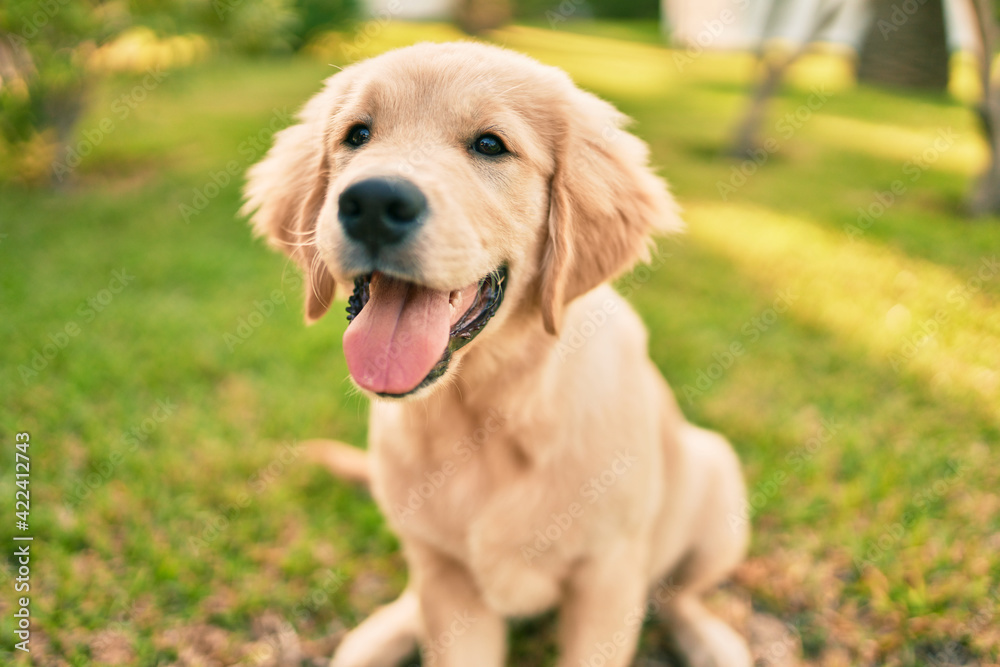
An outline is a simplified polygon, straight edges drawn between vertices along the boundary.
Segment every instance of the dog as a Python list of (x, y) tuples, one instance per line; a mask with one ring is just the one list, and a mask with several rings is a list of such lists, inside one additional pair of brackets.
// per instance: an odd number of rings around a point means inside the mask
[(728, 521), (744, 507), (745, 487), (738, 459), (725, 438), (687, 423), (665, 381), (648, 356), (646, 332), (639, 318), (608, 282), (648, 256), (654, 234), (681, 230), (678, 206), (648, 164), (648, 146), (625, 129), (627, 118), (610, 104), (577, 87), (563, 71), (499, 47), (465, 42), (409, 46), (349, 66), (332, 76), (300, 112), (298, 123), (278, 133), (268, 154), (248, 171), (244, 209), (257, 233), (296, 260), (305, 274), (305, 316), (309, 324), (327, 313), (338, 287), (350, 296), (343, 348), (351, 379), (372, 400), (367, 452), (334, 442), (319, 444), (328, 466), (345, 477), (365, 482), (401, 543), (410, 574), (407, 590), (346, 635), (331, 661), (332, 667), (391, 667), (421, 648), (424, 664), (448, 667), (500, 667), (506, 659), (506, 620), (559, 609), (559, 667), (630, 665), (642, 624), (651, 609), (667, 623), (688, 663), (697, 667), (745, 667), (752, 663), (745, 639), (702, 605), (701, 594), (726, 578), (745, 556), (749, 535), (744, 523)]

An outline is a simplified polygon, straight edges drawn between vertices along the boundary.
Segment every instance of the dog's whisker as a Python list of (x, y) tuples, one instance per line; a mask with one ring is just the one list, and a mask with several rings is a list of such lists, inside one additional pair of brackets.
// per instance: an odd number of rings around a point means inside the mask
[(521, 82), (497, 94), (499, 96), (505, 95), (507, 93), (517, 89), (525, 85), (527, 82)]
[(316, 275), (317, 270), (321, 270), (319, 266), (322, 262), (322, 259), (318, 253), (314, 253), (310, 262), (309, 280), (311, 287), (313, 296), (321, 303), (324, 299), (323, 297), (318, 290), (319, 280), (312, 280), (312, 276)]
[[(453, 382), (461, 400), (465, 403), (465, 397), (462, 385), (463, 383), (468, 384), (468, 380), (462, 377), (457, 373), (453, 375)], [(471, 385), (469, 388), (471, 392)]]
[(284, 230), (284, 233), (295, 236), (314, 236), (317, 232), (317, 227), (313, 227), (305, 231), (295, 230)]

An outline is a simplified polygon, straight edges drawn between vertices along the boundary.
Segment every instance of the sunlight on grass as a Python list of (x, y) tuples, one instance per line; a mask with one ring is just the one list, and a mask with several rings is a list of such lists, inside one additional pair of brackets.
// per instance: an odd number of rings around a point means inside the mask
[[(611, 95), (647, 97), (682, 77), (707, 82), (745, 85), (755, 77), (756, 61), (752, 54), (669, 48), (655, 43), (631, 41), (570, 30), (552, 30), (524, 25), (513, 25), (490, 33), (489, 41), (509, 48), (528, 53), (544, 62), (567, 69), (581, 85)], [(385, 23), (370, 21), (349, 32), (326, 32), (314, 40), (306, 50), (319, 59), (351, 62), (396, 48), (423, 41), (439, 42), (472, 39), (450, 24), (397, 21)], [(817, 52), (805, 56), (790, 69), (787, 82), (791, 87), (806, 90), (821, 86), (827, 90), (838, 91), (854, 85), (850, 61), (841, 54), (832, 52)]]
[[(606, 66), (623, 65), (659, 59), (663, 59), (669, 50), (661, 46), (601, 36), (585, 35), (567, 31), (551, 30), (520, 25), (511, 25), (491, 33), (492, 39), (509, 47), (534, 53), (541, 53), (549, 51), (592, 56), (604, 59)], [(578, 69), (583, 66), (577, 66), (572, 69)]]
[(353, 30), (345, 32), (331, 31), (323, 33), (312, 40), (304, 50), (314, 57), (332, 62), (343, 63), (355, 62), (393, 49), (421, 42), (443, 42), (472, 39), (450, 23), (414, 22), (395, 20), (384, 22), (374, 20), (358, 24)]
[[(755, 508), (752, 556), (727, 590), (798, 629), (806, 646), (805, 664), (923, 666), (932, 652), (957, 642), (972, 655), (961, 664), (997, 664), (1000, 629), (973, 626), (1000, 579), (1000, 482), (995, 461), (1000, 427), (1000, 269), (997, 219), (972, 225), (957, 209), (983, 154), (970, 109), (945, 96), (851, 87), (842, 58), (812, 53), (795, 66), (761, 129), (780, 139), (778, 150), (757, 166), (720, 159), (728, 133), (745, 107), (756, 69), (752, 54), (693, 52), (661, 46), (654, 24), (640, 23), (632, 43), (627, 25), (580, 22), (549, 30), (511, 26), (488, 38), (565, 69), (575, 80), (628, 111), (686, 208), (689, 235), (661, 246), (672, 260), (628, 275), (621, 283), (650, 331), (650, 350), (692, 420), (725, 433), (739, 449)], [(216, 58), (172, 73), (122, 118), (114, 106), (143, 76), (110, 75), (95, 89), (74, 141), (87, 141), (108, 118), (114, 120), (63, 190), (0, 189), (0, 255), (18, 269), (0, 275), (5, 376), (0, 377), (0, 424), (37, 433), (38, 530), (48, 536), (32, 599), (41, 664), (104, 664), (98, 653), (112, 620), (141, 665), (187, 662), (250, 664), (244, 651), (271, 641), (256, 631), (262, 618), (283, 617), (317, 665), (331, 654), (337, 635), (404, 587), (405, 569), (398, 546), (369, 497), (296, 456), (287, 469), (271, 474), (287, 443), (298, 438), (334, 437), (358, 444), (366, 439), (365, 402), (351, 391), (340, 343), (345, 325), (343, 298), (317, 326), (303, 327), (300, 282), (291, 262), (266, 250), (237, 217), (243, 171), (270, 147), (271, 137), (340, 65), (414, 42), (469, 39), (451, 25), (392, 21), (321, 36), (311, 46), (312, 58)], [(121, 267), (136, 274), (134, 282), (90, 323), (79, 311)], [(961, 135), (918, 179), (902, 170), (951, 123)], [(17, 374), (73, 320), (82, 330), (29, 381)], [(162, 399), (177, 408), (109, 471), (126, 435), (143, 424)], [(552, 653), (515, 630), (510, 659), (523, 667), (552, 664)], [(815, 84), (840, 92), (787, 133), (783, 121), (808, 105)], [(906, 179), (906, 190), (852, 237), (845, 232), (883, 204), (889, 178)], [(738, 340), (746, 351), (701, 392), (701, 376), (723, 366), (718, 353)], [(789, 314), (767, 319), (777, 294), (794, 294)], [(750, 172), (722, 203), (719, 178)], [(0, 622), (0, 664), (9, 657), (10, 627)], [(178, 207), (204, 199), (188, 225)], [(325, 600), (303, 614), (302, 603), (319, 589)], [(211, 651), (197, 642), (197, 631), (219, 639)], [(13, 169), (12, 154), (0, 152), (0, 172)], [(0, 561), (0, 581), (10, 580), (12, 564)], [(253, 502), (233, 510), (233, 501), (249, 491)], [(660, 663), (652, 643), (639, 659)], [(266, 489), (249, 484), (267, 473)], [(899, 529), (906, 511), (917, 518)]]
[(968, 105), (978, 103), (982, 97), (982, 87), (979, 76), (977, 59), (972, 53), (962, 52), (953, 55), (951, 59), (950, 68), (949, 92), (958, 100)]
[[(757, 57), (750, 52), (710, 51), (701, 51), (689, 49), (675, 49), (669, 51), (671, 60), (687, 79), (700, 84), (727, 83), (748, 89), (762, 74)], [(805, 91), (820, 89), (831, 92), (837, 92), (849, 89), (854, 86), (855, 82), (851, 60), (838, 51), (809, 53), (803, 56), (790, 67), (782, 84), (784, 88)]]
[(653, 94), (676, 79), (679, 73), (672, 61), (668, 50), (659, 46), (585, 35), (520, 26), (512, 26), (492, 33), (491, 37), (500, 45), (528, 53), (546, 63), (564, 68), (571, 72), (578, 83), (586, 88), (600, 90), (606, 95), (645, 96)]
[(40, 186), (48, 180), (52, 163), (58, 147), (54, 130), (49, 129), (41, 133), (35, 132), (29, 140), (19, 145), (10, 145), (0, 137), (0, 179), (22, 184)]
[[(642, 95), (661, 86), (677, 73), (667, 50), (658, 46), (608, 38), (522, 26), (512, 26), (490, 33), (491, 42), (530, 54), (547, 63), (571, 69), (579, 82), (586, 87), (597, 88), (623, 95)], [(396, 20), (383, 24), (374, 21), (362, 25), (352, 32), (330, 32), (318, 37), (307, 50), (316, 57), (337, 61), (354, 61), (400, 47), (423, 41), (440, 42), (472, 39), (450, 24), (405, 22)]]
[(854, 241), (812, 225), (808, 221), (752, 206), (696, 202), (686, 208), (691, 236), (737, 263), (742, 272), (763, 283), (789, 287), (809, 297), (796, 302), (791, 310), (798, 316), (868, 350), (872, 358), (904, 374), (915, 374), (944, 390), (978, 402), (1000, 422), (996, 409), (1000, 388), (1000, 314), (985, 289), (995, 293), (1000, 287), (1000, 255), (984, 255), (962, 275), (861, 239)]
[(988, 152), (980, 135), (968, 132), (952, 133), (952, 127), (947, 126), (918, 129), (842, 116), (825, 114), (815, 116), (812, 120), (812, 135), (815, 139), (832, 148), (845, 148), (902, 164), (910, 161), (967, 176), (971, 176), (983, 170), (988, 162)]
[(785, 79), (786, 84), (805, 90), (810, 90), (817, 87), (824, 87), (834, 91), (846, 90), (855, 84), (854, 63), (851, 55), (844, 52), (844, 48), (827, 48), (827, 49), (806, 54), (790, 67)]
[(687, 53), (684, 49), (674, 50), (673, 57), (677, 67), (682, 73), (685, 79), (703, 86), (709, 85), (726, 84), (736, 87), (744, 88), (754, 75), (757, 65), (757, 59), (750, 53), (735, 53), (706, 51), (691, 57), (690, 61), (686, 60)]

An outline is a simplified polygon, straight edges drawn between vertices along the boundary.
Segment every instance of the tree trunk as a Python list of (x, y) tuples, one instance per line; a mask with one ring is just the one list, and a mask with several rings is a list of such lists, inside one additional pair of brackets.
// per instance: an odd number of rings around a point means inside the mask
[(982, 99), (977, 110), (984, 136), (989, 148), (990, 162), (988, 168), (979, 178), (970, 196), (968, 204), (972, 215), (980, 216), (1000, 214), (1000, 92), (992, 80), (992, 60), (998, 39), (998, 27), (991, 3), (987, 0), (968, 0), (972, 5), (973, 13), (980, 42), (980, 50), (978, 54), (979, 73), (983, 92)]
[(457, 24), (466, 34), (475, 35), (502, 27), (510, 21), (512, 16), (512, 9), (510, 0), (459, 0), (455, 18)]
[(949, 73), (949, 58), (944, 21), (942, 0), (872, 0), (875, 16), (861, 49), (858, 67), (858, 79), (865, 82), (900, 87), (942, 90), (947, 88)]
[(834, 3), (824, 12), (818, 12), (807, 34), (801, 43), (791, 51), (779, 50), (770, 52), (766, 43), (787, 10), (790, 0), (774, 0), (765, 18), (762, 40), (757, 52), (758, 62), (764, 70), (764, 76), (756, 86), (749, 106), (735, 133), (735, 138), (728, 152), (733, 156), (739, 158), (751, 157), (761, 148), (760, 130), (767, 116), (768, 104), (771, 98), (777, 93), (787, 71), (800, 57), (806, 53), (811, 44), (820, 34), (838, 15), (844, 5)]
[(740, 159), (751, 157), (760, 147), (760, 130), (767, 116), (768, 102), (779, 89), (786, 71), (799, 57), (804, 49), (789, 54), (770, 58), (766, 55), (759, 56), (759, 61), (765, 69), (765, 75), (755, 89), (748, 109), (738, 127), (730, 154)]

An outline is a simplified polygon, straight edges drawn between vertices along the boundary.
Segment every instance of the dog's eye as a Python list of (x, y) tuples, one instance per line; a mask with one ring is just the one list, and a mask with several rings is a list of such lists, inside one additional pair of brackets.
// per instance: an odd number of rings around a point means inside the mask
[(492, 134), (484, 134), (476, 139), (473, 145), (475, 151), (481, 154), (489, 156), (496, 156), (507, 152), (507, 148), (499, 138)]
[(352, 127), (348, 133), (346, 141), (350, 146), (358, 147), (368, 142), (370, 138), (371, 132), (369, 128), (361, 123)]

